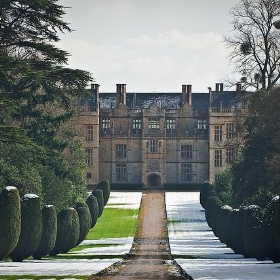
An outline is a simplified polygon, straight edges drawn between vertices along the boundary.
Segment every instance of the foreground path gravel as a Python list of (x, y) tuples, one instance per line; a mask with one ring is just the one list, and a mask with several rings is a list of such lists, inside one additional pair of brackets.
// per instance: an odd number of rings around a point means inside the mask
[(132, 248), (126, 259), (91, 277), (90, 280), (102, 279), (106, 280), (149, 279), (163, 279), (167, 280), (184, 279), (192, 279), (171, 257), (168, 237), (165, 202), (165, 196), (164, 191), (158, 190), (148, 190), (143, 191), (138, 220), (138, 226), (137, 231)]

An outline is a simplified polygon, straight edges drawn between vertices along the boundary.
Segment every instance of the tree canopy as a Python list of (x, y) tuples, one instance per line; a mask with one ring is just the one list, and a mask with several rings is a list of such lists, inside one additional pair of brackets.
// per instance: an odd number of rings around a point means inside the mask
[[(73, 105), (75, 98), (85, 96), (89, 93), (86, 89), (88, 82), (92, 80), (90, 73), (82, 70), (67, 68), (69, 53), (54, 46), (60, 40), (58, 32), (71, 32), (71, 28), (63, 19), (65, 8), (57, 3), (57, 0), (22, 0), (18, 1), (10, 0), (2, 0), (0, 4), (0, 109), (0, 143), (3, 149), (0, 150), (0, 157), (7, 166), (7, 170), (14, 168), (19, 172), (22, 160), (17, 157), (13, 157), (11, 153), (24, 153), (26, 149), (33, 151), (36, 155), (30, 163), (37, 170), (36, 175), (38, 188), (41, 184), (42, 194), (47, 192), (44, 178), (45, 170), (49, 170), (49, 176), (53, 173), (53, 180), (67, 182), (67, 186), (73, 191), (72, 185), (80, 185), (84, 182), (81, 175), (74, 180), (70, 176), (68, 161), (65, 152), (73, 142), (74, 134), (68, 133), (65, 124), (71, 120), (75, 112)], [(0, 174), (2, 186), (8, 182), (17, 184), (17, 180), (13, 180), (9, 172), (5, 173)], [(23, 192), (30, 184), (31, 178), (22, 184)], [(10, 158), (13, 158), (13, 163), (5, 154), (8, 149), (10, 153)], [(59, 186), (51, 186), (59, 192)], [(29, 167), (30, 173), (34, 169)], [(80, 157), (77, 163), (81, 164)]]

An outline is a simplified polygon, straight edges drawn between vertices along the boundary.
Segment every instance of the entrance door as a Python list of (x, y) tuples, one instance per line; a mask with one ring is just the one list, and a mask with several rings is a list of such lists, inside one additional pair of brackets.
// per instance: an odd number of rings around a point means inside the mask
[(148, 178), (148, 186), (151, 187), (159, 187), (161, 183), (160, 180), (160, 176), (156, 174), (151, 174)]

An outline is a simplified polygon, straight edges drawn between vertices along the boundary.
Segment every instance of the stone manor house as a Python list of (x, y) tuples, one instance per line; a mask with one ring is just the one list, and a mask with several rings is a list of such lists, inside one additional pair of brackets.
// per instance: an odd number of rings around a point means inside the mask
[(242, 111), (239, 100), (241, 92), (241, 84), (237, 84), (235, 91), (224, 91), (223, 83), (216, 83), (214, 91), (209, 87), (209, 92), (201, 93), (193, 93), (191, 85), (183, 85), (180, 93), (137, 93), (127, 92), (125, 84), (117, 84), (115, 93), (99, 92), (99, 84), (91, 84), (90, 97), (79, 101), (78, 105), (79, 115), (77, 119), (78, 132), (85, 149), (87, 169), (85, 174), (85, 178), (89, 187), (95, 185), (102, 180), (107, 180), (111, 183), (128, 184), (142, 184), (146, 187), (156, 187), (171, 184), (177, 185), (200, 184), (207, 180), (214, 181), (219, 175), (233, 160), (237, 152), (238, 140), (235, 133), (236, 125), (236, 113)]

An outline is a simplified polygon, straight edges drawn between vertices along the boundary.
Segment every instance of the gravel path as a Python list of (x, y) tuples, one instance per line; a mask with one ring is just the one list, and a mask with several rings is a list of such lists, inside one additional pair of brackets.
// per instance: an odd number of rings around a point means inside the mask
[(166, 280), (185, 279), (193, 279), (172, 259), (170, 251), (167, 228), (166, 219), (165, 196), (164, 191), (160, 190), (147, 190), (143, 191), (138, 219), (138, 226), (137, 231), (132, 248), (126, 259), (123, 261), (113, 265), (90, 278), (92, 280), (102, 279), (105, 280), (150, 279), (162, 279)]

